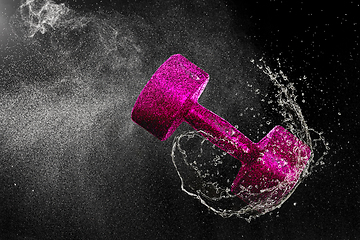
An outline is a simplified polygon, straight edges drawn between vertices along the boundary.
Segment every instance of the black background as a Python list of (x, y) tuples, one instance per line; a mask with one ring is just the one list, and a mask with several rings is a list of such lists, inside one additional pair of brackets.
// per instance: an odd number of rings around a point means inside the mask
[[(248, 57), (257, 59), (264, 55), (269, 64), (276, 65), (276, 57), (282, 62), (283, 70), (294, 83), (299, 93), (304, 93), (305, 102), (300, 104), (302, 111), (309, 126), (323, 133), (330, 147), (330, 152), (324, 159), (325, 165), (318, 167), (299, 187), (292, 196), (280, 209), (254, 220), (249, 223), (241, 219), (235, 218), (224, 219), (207, 210), (204, 206), (181, 191), (178, 179), (170, 161), (171, 140), (164, 142), (159, 142), (148, 135), (144, 135), (140, 127), (136, 127), (135, 134), (142, 134), (131, 138), (131, 143), (140, 144), (136, 150), (126, 150), (127, 145), (122, 146), (118, 154), (126, 154), (131, 162), (142, 157), (141, 163), (126, 163), (132, 166), (112, 179), (119, 182), (111, 185), (113, 194), (104, 197), (101, 202), (114, 206), (119, 205), (105, 221), (108, 228), (97, 227), (96, 216), (89, 216), (90, 220), (73, 225), (70, 215), (54, 210), (54, 216), (48, 213), (38, 215), (48, 219), (34, 224), (33, 219), (16, 213), (21, 208), (17, 204), (4, 203), (1, 214), (0, 229), (4, 239), (355, 239), (360, 238), (359, 160), (358, 139), (360, 123), (359, 111), (360, 51), (359, 42), (360, 33), (359, 19), (360, 5), (356, 1), (326, 2), (322, 3), (311, 1), (222, 1), (221, 5), (226, 10), (230, 36), (236, 36), (251, 44), (251, 50), (246, 53)], [(158, 23), (155, 19), (159, 13), (177, 6), (184, 6), (187, 12), (192, 8), (190, 1), (101, 1), (69, 1), (69, 6), (77, 11), (95, 12), (99, 9), (113, 9), (126, 16), (134, 14), (141, 16), (156, 28)], [(167, 56), (185, 48), (180, 41), (177, 46), (169, 47), (162, 54), (159, 48), (151, 54), (155, 56)], [(219, 102), (216, 108), (209, 98), (206, 105), (217, 111), (223, 103)], [(158, 64), (148, 60), (150, 66), (148, 72), (153, 72)], [(209, 1), (207, 8), (218, 6), (218, 1)], [(208, 90), (208, 95), (222, 89), (220, 87)], [(227, 119), (237, 119), (229, 113), (223, 112)], [(19, 195), (6, 193), (10, 199), (16, 199)], [(5, 16), (9, 17), (14, 9), (8, 8)], [(18, 6), (17, 2), (7, 1), (13, 6)], [(306, 81), (297, 80), (306, 74)], [(188, 27), (189, 22), (185, 22), (184, 29)], [(221, 13), (213, 17), (220, 19)], [(216, 10), (207, 10), (213, 14)], [(195, 11), (189, 14), (199, 14)]]

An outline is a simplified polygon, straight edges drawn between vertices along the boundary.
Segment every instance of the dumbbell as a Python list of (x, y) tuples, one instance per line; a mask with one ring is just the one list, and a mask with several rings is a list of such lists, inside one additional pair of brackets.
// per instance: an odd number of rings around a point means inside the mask
[(274, 205), (280, 202), (295, 186), (310, 157), (311, 148), (280, 125), (276, 126), (261, 140), (257, 143), (253, 142), (228, 122), (199, 104), (198, 100), (209, 80), (208, 74), (180, 54), (176, 54), (167, 59), (155, 72), (141, 92), (132, 110), (132, 120), (162, 141), (168, 139), (181, 123), (185, 121), (216, 146), (237, 159), (241, 161), (242, 165), (231, 187), (231, 192), (248, 203), (261, 203), (269, 205)]

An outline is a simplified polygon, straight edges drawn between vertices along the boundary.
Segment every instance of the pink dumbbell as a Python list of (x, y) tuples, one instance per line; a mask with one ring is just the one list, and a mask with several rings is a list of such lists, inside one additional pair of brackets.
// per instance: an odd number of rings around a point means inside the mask
[[(180, 54), (172, 56), (159, 67), (142, 91), (138, 98), (132, 111), (132, 120), (164, 142), (184, 120), (198, 131), (211, 142), (232, 156), (241, 161), (242, 166), (232, 185), (231, 191), (246, 202), (263, 202), (275, 204), (288, 194), (296, 184), (309, 159), (311, 151), (309, 147), (281, 126), (275, 126), (259, 143), (254, 143), (240, 132), (228, 122), (199, 104), (198, 99), (209, 80), (209, 75)], [(283, 183), (287, 183), (282, 187), (276, 187)]]

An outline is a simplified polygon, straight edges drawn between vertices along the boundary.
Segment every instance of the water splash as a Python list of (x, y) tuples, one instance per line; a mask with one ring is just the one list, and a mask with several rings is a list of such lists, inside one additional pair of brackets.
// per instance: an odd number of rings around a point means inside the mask
[[(222, 151), (213, 145), (198, 133), (194, 131), (183, 133), (175, 137), (171, 154), (173, 163), (181, 181), (181, 189), (189, 195), (197, 199), (211, 211), (225, 218), (233, 216), (242, 218), (248, 221), (279, 208), (292, 194), (295, 190), (313, 170), (317, 166), (324, 163), (324, 156), (329, 152), (329, 147), (324, 138), (323, 134), (307, 126), (305, 119), (297, 102), (296, 87), (289, 80), (282, 70), (274, 71), (262, 59), (255, 65), (266, 75), (272, 86), (275, 90), (275, 94), (263, 94), (260, 89), (254, 89), (253, 93), (261, 96), (261, 101), (265, 110), (272, 114), (263, 114), (261, 118), (265, 124), (261, 124), (259, 128), (264, 129), (274, 124), (274, 119), (278, 118), (277, 121), (294, 135), (309, 146), (310, 146), (312, 154), (306, 166), (294, 188), (282, 199), (278, 203), (254, 202), (245, 203), (232, 193), (230, 187), (232, 182), (241, 166), (239, 161)], [(271, 189), (265, 189), (275, 193), (287, 187), (285, 180), (284, 183), (275, 184)], [(254, 88), (250, 84), (248, 88)], [(264, 134), (268, 131), (261, 131)], [(256, 188), (257, 186), (248, 186)], [(254, 60), (250, 61), (255, 64)], [(279, 68), (281, 68), (279, 60)]]
[(61, 18), (69, 13), (70, 13), (70, 9), (66, 7), (64, 3), (60, 4), (57, 4), (50, 0), (41, 0), (43, 1), (35, 0), (27, 0), (23, 1), (19, 8), (19, 12), (24, 25), (28, 30), (26, 36), (32, 38), (39, 30), (43, 34), (48, 30), (46, 29), (50, 27), (54, 29), (59, 23)]

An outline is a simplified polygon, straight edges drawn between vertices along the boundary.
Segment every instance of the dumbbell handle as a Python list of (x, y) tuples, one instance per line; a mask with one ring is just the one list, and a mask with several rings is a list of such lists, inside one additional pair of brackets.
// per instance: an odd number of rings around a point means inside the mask
[(188, 123), (207, 139), (215, 145), (232, 156), (245, 163), (253, 159), (258, 159), (253, 156), (259, 153), (255, 144), (243, 134), (228, 122), (219, 116), (207, 109), (201, 105), (195, 101), (185, 117), (185, 121)]

